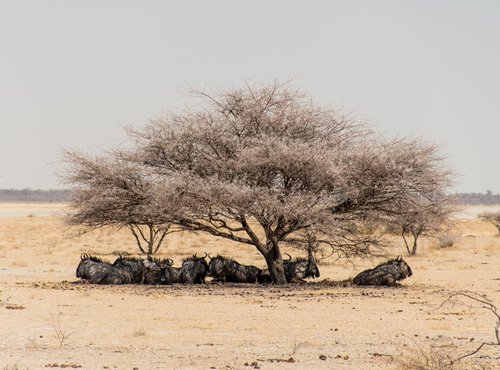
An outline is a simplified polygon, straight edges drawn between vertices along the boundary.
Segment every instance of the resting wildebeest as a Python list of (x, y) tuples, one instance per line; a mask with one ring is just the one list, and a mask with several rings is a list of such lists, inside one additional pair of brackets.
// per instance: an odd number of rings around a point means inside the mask
[(129, 271), (114, 266), (107, 262), (101, 260), (101, 259), (85, 254), (81, 254), (81, 260), (76, 271), (76, 277), (83, 279), (93, 284), (128, 284), (132, 282), (132, 277)]
[(412, 276), (412, 271), (408, 264), (400, 256), (396, 259), (392, 259), (375, 267), (375, 268), (366, 270), (360, 273), (352, 280), (355, 285), (367, 285), (390, 286), (395, 285), (397, 281), (404, 279), (407, 277)]
[(171, 285), (169, 284), (179, 283), (179, 275), (182, 268), (183, 267), (177, 267), (167, 266), (164, 271), (165, 283), (166, 284)]
[(243, 265), (229, 258), (218, 255), (214, 257), (207, 256), (210, 258), (209, 267), (209, 274), (213, 277), (215, 281), (241, 283), (253, 283), (260, 282), (261, 269), (250, 265)]
[(283, 264), (285, 272), (285, 277), (287, 282), (292, 282), (305, 279), (306, 278), (311, 277), (313, 278), (320, 277), (320, 273), (315, 261), (314, 258), (310, 258), (306, 259), (302, 258), (298, 258), (293, 262), (291, 256), (287, 254), (289, 256), (289, 260), (283, 260)]
[(184, 260), (180, 271), (178, 277), (178, 282), (185, 284), (197, 284), (204, 283), (209, 270), (209, 268), (205, 258), (207, 255), (206, 252), (204, 257), (198, 257), (196, 254)]
[(150, 256), (144, 261), (144, 283), (153, 285), (164, 284), (169, 284), (165, 273), (168, 268), (173, 264), (173, 260), (169, 259), (157, 259)]
[(123, 257), (120, 255), (113, 264), (113, 266), (118, 268), (129, 272), (131, 276), (132, 282), (133, 283), (139, 284), (144, 282), (145, 272), (145, 268), (144, 261), (139, 258), (127, 257)]

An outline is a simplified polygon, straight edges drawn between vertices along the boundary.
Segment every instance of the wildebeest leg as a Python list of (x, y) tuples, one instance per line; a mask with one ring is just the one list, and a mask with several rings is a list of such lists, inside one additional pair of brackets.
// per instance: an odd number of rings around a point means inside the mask
[(392, 286), (396, 285), (396, 280), (394, 276), (390, 275), (386, 275), (384, 278), (383, 284), (387, 286)]
[(304, 283), (307, 282), (303, 279), (296, 278), (292, 278), (289, 282), (290, 283)]

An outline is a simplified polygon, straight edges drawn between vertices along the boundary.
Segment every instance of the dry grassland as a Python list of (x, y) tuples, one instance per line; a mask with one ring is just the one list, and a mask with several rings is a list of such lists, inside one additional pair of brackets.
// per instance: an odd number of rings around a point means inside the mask
[[(279, 287), (254, 285), (150, 286), (94, 286), (82, 284), (74, 277), (80, 253), (92, 253), (113, 261), (119, 253), (133, 252), (137, 249), (127, 231), (105, 230), (74, 239), (61, 223), (62, 207), (57, 205), (26, 205), (0, 204), (0, 369), (82, 368), (89, 369), (172, 369), (372, 369), (416, 368), (424, 360), (430, 361), (427, 368), (438, 368), (447, 355), (456, 357), (476, 348), (480, 342), (494, 340), (494, 317), (490, 312), (465, 305), (447, 305), (437, 310), (440, 303), (456, 290), (471, 290), (484, 293), (500, 307), (500, 241), (494, 226), (464, 215), (456, 222), (461, 238), (451, 248), (439, 249), (433, 239), (425, 239), (417, 257), (405, 258), (415, 273), (398, 288), (362, 288), (334, 283), (353, 277), (357, 272), (385, 260), (357, 261), (356, 266), (334, 260), (320, 265), (321, 275), (320, 282)], [(263, 260), (255, 249), (202, 235), (181, 233), (170, 236), (163, 254), (174, 259), (176, 265), (194, 251), (226, 254), (243, 262), (263, 267)], [(457, 364), (456, 368), (500, 368), (500, 350), (490, 346), (475, 356)], [(403, 254), (402, 242), (394, 241), (395, 247), (387, 251), (389, 256)]]

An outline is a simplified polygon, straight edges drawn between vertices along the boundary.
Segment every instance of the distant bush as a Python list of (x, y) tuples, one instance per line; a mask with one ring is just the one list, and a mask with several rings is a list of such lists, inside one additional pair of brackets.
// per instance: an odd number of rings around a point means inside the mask
[(490, 191), (486, 191), (486, 193), (458, 193), (455, 195), (458, 202), (465, 205), (500, 205), (500, 194), (494, 194)]
[(491, 223), (498, 229), (499, 235), (500, 233), (500, 212), (484, 212), (480, 214), (479, 213), (478, 217), (483, 220)]
[(71, 193), (69, 190), (43, 190), (37, 189), (35, 190), (26, 188), (21, 190), (15, 189), (0, 189), (0, 202), (41, 202), (60, 203), (69, 201)]
[(438, 242), (438, 247), (441, 248), (448, 248), (453, 246), (458, 240), (460, 236), (456, 233), (452, 232), (446, 232), (444, 233), (438, 234), (436, 238)]

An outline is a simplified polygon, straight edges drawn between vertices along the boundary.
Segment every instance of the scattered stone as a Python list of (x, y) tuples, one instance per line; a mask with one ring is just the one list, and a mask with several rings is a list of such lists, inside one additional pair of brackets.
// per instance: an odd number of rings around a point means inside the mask
[(9, 304), (4, 308), (11, 310), (20, 310), (25, 309), (25, 307), (21, 305), (15, 304)]
[(60, 364), (54, 363), (50, 363), (52, 364), (46, 364), (45, 367), (48, 368), (81, 368), (84, 366), (76, 364), (72, 363), (64, 363)]

